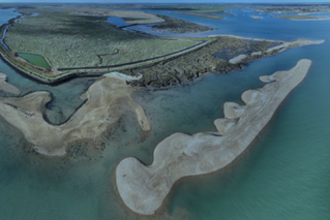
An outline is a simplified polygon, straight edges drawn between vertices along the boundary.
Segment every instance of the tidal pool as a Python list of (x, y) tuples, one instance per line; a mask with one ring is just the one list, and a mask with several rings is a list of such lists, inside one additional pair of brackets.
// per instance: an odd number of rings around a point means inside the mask
[(26, 60), (32, 64), (34, 64), (34, 65), (48, 69), (51, 69), (50, 65), (47, 62), (44, 58), (43, 56), (32, 54), (22, 53), (18, 53), (16, 54)]

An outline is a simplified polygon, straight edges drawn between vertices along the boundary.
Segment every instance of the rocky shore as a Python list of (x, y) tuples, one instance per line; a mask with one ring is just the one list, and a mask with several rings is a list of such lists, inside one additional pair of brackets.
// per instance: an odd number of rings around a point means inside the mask
[(205, 174), (216, 171), (225, 167), (236, 159), (251, 143), (259, 133), (267, 124), (276, 110), (289, 93), (304, 79), (313, 61), (304, 59), (299, 61), (295, 67), (287, 71), (278, 71), (271, 75), (260, 77), (260, 80), (266, 84), (263, 88), (245, 91), (241, 97), (246, 106), (241, 106), (235, 103), (224, 103), (224, 112), (225, 118), (216, 119), (214, 122), (217, 132), (203, 132), (192, 135), (180, 133), (176, 133), (166, 138), (157, 145), (154, 151), (154, 162), (148, 167), (135, 158), (127, 158), (121, 161), (116, 169), (116, 180), (118, 192), (126, 206), (134, 212), (144, 215), (150, 215), (155, 214), (157, 209), (161, 206), (164, 200), (177, 180), (184, 177)]
[(119, 73), (110, 73), (104, 75), (101, 79), (92, 84), (84, 95), (81, 96), (86, 102), (80, 107), (77, 110), (68, 121), (60, 125), (53, 125), (47, 122), (43, 115), (43, 111), (47, 103), (51, 101), (52, 97), (50, 93), (45, 91), (34, 92), (18, 98), (0, 98), (0, 115), (8, 122), (24, 133), (28, 141), (34, 145), (34, 150), (41, 154), (49, 156), (62, 156), (66, 154), (66, 151), (70, 143), (88, 139), (96, 139), (102, 135), (110, 126), (115, 125), (125, 110), (131, 110), (136, 114), (137, 120), (143, 132), (151, 130), (150, 125), (142, 107), (130, 97), (134, 93), (134, 89), (126, 84), (126, 81), (139, 79), (136, 77), (131, 77), (123, 75)]

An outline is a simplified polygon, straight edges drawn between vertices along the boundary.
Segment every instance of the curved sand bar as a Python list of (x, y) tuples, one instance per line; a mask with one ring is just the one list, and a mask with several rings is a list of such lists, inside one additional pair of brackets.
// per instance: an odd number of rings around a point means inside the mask
[(7, 76), (3, 73), (0, 72), (0, 91), (1, 91), (15, 95), (19, 95), (21, 92), (18, 88), (8, 83), (7, 82)]
[(123, 201), (132, 211), (145, 215), (152, 215), (162, 205), (163, 201), (170, 191), (174, 183), (181, 177), (205, 174), (218, 170), (228, 165), (244, 151), (269, 121), (278, 107), (285, 98), (305, 77), (312, 63), (311, 60), (304, 59), (299, 61), (295, 67), (287, 71), (279, 71), (269, 76), (263, 76), (259, 78), (262, 82), (267, 83), (263, 88), (255, 90), (248, 90), (242, 94), (242, 99), (246, 104), (246, 106), (241, 106), (235, 103), (228, 102), (224, 104), (224, 112), (225, 118), (216, 119), (214, 122), (217, 132), (211, 133), (199, 133), (192, 135), (177, 133), (173, 134), (162, 141), (157, 145), (154, 151), (154, 161), (150, 166), (146, 166), (134, 158), (127, 158), (121, 161), (117, 167), (116, 172), (116, 182), (119, 193)]
[(108, 73), (89, 87), (88, 91), (82, 96), (86, 101), (67, 122), (59, 126), (49, 124), (44, 118), (42, 112), (46, 104), (52, 100), (51, 93), (43, 91), (31, 93), (23, 97), (17, 98), (0, 98), (0, 115), (7, 121), (23, 132), (28, 141), (35, 145), (35, 150), (42, 154), (52, 156), (61, 156), (66, 154), (66, 148), (68, 143), (79, 140), (95, 138), (99, 136), (111, 125), (116, 123), (126, 109), (134, 111), (142, 130), (146, 131), (150, 130), (150, 125), (142, 107), (130, 97), (134, 93), (134, 89), (126, 84), (127, 76), (119, 73)]

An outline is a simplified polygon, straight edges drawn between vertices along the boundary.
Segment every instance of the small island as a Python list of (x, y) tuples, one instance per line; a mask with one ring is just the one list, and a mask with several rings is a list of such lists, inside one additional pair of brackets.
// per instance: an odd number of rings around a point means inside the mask
[(263, 17), (262, 16), (252, 15), (249, 17), (256, 19), (263, 19)]

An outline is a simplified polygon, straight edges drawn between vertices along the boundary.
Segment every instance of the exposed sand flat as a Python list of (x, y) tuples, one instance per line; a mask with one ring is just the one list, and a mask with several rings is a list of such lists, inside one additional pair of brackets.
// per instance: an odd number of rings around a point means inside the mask
[(137, 76), (132, 76), (124, 74), (117, 72), (110, 72), (112, 73), (108, 73), (107, 76), (109, 76), (120, 79), (127, 81), (132, 81), (141, 79), (143, 76), (141, 74)]
[(15, 95), (19, 95), (21, 92), (18, 88), (6, 82), (7, 80), (7, 76), (3, 73), (0, 72), (0, 91), (5, 91), (3, 92), (9, 93)]
[(261, 16), (252, 15), (249, 17), (256, 19), (263, 19), (263, 17)]
[(256, 52), (252, 52), (251, 55), (252, 56), (258, 56), (262, 55), (262, 52), (260, 51)]
[(210, 133), (199, 133), (192, 135), (177, 133), (173, 134), (162, 141), (157, 145), (154, 151), (154, 161), (150, 166), (146, 166), (134, 158), (127, 158), (121, 161), (117, 167), (116, 172), (116, 182), (119, 193), (124, 203), (133, 211), (145, 215), (151, 215), (161, 206), (165, 197), (167, 196), (175, 182), (182, 177), (205, 174), (218, 170), (229, 164), (246, 149), (258, 134), (270, 120), (278, 107), (285, 98), (305, 77), (313, 61), (304, 59), (299, 61), (295, 67), (287, 71), (279, 71), (269, 76), (264, 76), (260, 77), (261, 82), (268, 83), (261, 89), (245, 91), (241, 97), (247, 106), (241, 106), (235, 103), (224, 103), (224, 112), (225, 118), (217, 119), (214, 122), (218, 132)]
[(23, 132), (28, 141), (35, 145), (35, 150), (42, 154), (53, 156), (60, 156), (66, 154), (66, 148), (69, 143), (77, 140), (95, 138), (102, 134), (111, 125), (116, 123), (126, 109), (133, 110), (136, 115), (141, 128), (144, 132), (150, 130), (150, 125), (142, 107), (133, 100), (131, 96), (134, 92), (133, 88), (127, 85), (124, 79), (121, 79), (119, 73), (105, 74), (105, 76), (90, 86), (87, 92), (83, 96), (87, 100), (67, 122), (58, 126), (52, 125), (44, 120), (42, 112), (46, 104), (51, 101), (51, 93), (42, 91), (32, 93), (20, 98), (0, 98), (0, 115), (7, 121)]
[(234, 64), (236, 64), (242, 62), (242, 60), (243, 60), (248, 56), (244, 54), (240, 54), (242, 55), (239, 55), (229, 60), (229, 63)]

